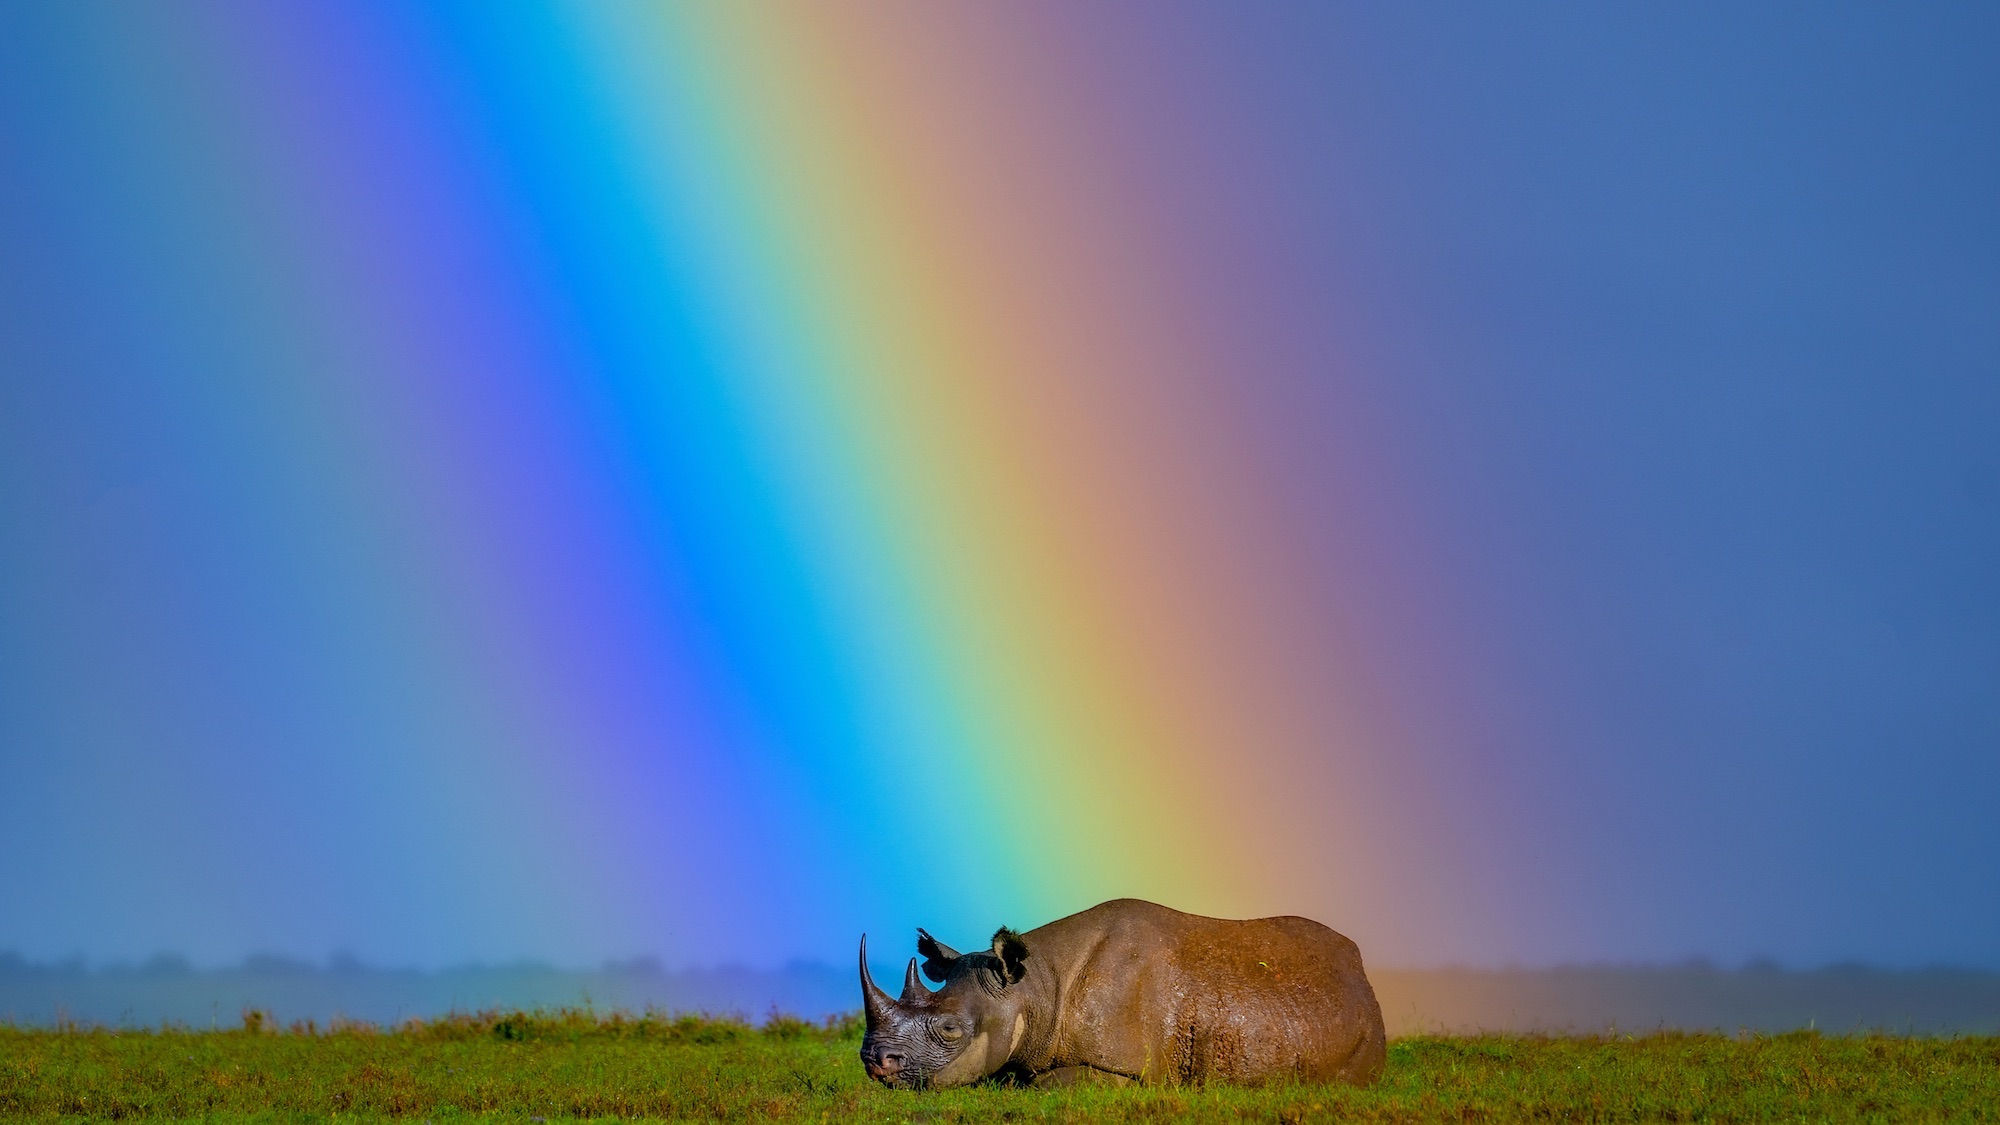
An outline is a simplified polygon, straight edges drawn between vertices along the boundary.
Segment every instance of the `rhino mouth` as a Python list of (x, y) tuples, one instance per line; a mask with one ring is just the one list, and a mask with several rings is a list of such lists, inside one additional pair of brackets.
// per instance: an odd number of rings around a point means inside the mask
[(865, 1046), (860, 1055), (866, 1075), (886, 1087), (894, 1089), (917, 1090), (928, 1089), (932, 1084), (930, 1071), (912, 1063), (915, 1061), (900, 1048), (889, 1049)]
[(890, 1089), (917, 1091), (926, 1090), (931, 1086), (930, 1076), (926, 1073), (907, 1071), (881, 1071), (872, 1066), (867, 1068), (870, 1077)]

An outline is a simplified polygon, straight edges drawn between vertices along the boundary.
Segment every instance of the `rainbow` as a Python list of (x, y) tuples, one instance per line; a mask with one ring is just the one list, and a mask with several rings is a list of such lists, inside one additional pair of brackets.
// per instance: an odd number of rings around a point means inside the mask
[[(1404, 634), (1425, 579), (1398, 568), (1420, 531), (1398, 506), (1383, 444), (1337, 350), (1294, 363), (1348, 422), (1342, 446), (1301, 451), (1269, 404), (1266, 294), (1231, 289), (1172, 227), (1194, 184), (1145, 179), (1149, 143), (1102, 106), (1129, 76), (1082, 68), (1042, 9), (964, 5), (597, 4), (574, 5), (215, 4), (17, 11), (6, 17), (44, 59), (48, 156), (16, 191), (9, 286), (37, 277), (5, 346), (115, 403), (116, 426), (30, 453), (55, 482), (26, 499), (80, 512), (71, 531), (21, 554), (15, 580), (52, 596), (18, 616), (51, 656), (30, 733), (126, 779), (90, 793), (112, 838), (72, 838), (149, 943), (215, 957), (322, 942), (392, 961), (660, 952), (676, 963), (844, 956), (856, 933), (925, 925), (962, 942), (1127, 894), (1217, 915), (1307, 912), (1350, 932), (1390, 964), (1435, 955), (1416, 935), (1475, 908), (1428, 789), (1453, 720), (1424, 713), (1385, 639)], [(1334, 533), (1304, 527), (1301, 496), (1342, 515)], [(121, 875), (111, 853), (145, 840), (145, 857)], [(1266, 176), (1246, 139), (1231, 175)]]

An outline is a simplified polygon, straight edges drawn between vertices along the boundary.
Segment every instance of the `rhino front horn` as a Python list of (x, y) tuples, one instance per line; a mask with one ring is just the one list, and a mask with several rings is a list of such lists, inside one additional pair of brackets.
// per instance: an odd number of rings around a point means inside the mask
[(866, 955), (866, 934), (861, 937), (859, 956), (859, 971), (862, 987), (865, 1013), (868, 1026), (872, 1028), (885, 1018), (892, 1008), (894, 1001), (876, 985), (870, 972)]
[(907, 1003), (928, 999), (932, 992), (921, 982), (918, 966), (918, 960), (913, 957), (908, 963), (901, 1001)]

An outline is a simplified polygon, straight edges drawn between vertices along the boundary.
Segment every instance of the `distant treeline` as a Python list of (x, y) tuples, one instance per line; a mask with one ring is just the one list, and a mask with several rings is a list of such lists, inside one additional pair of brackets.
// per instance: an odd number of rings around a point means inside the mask
[(1662, 1029), (1780, 1032), (1811, 1027), (1830, 1033), (1880, 1030), (1906, 1034), (2000, 1034), (2000, 973), (1948, 969), (1888, 970), (1855, 965), (1795, 972), (1761, 965), (1731, 970), (1696, 964), (1675, 966), (1589, 966), (1548, 969), (1381, 971), (1371, 973), (1392, 1035), (1434, 1031), (1643, 1031)]
[(39, 965), (0, 953), (0, 1021), (38, 1025), (66, 1022), (150, 1027), (169, 1022), (196, 1028), (236, 1026), (244, 1010), (259, 1009), (280, 1023), (346, 1020), (386, 1025), (458, 1012), (586, 1007), (602, 1012), (694, 1012), (760, 1017), (779, 1012), (816, 1020), (860, 1007), (854, 971), (800, 963), (773, 971), (737, 967), (667, 972), (652, 958), (611, 964), (594, 971), (567, 970), (537, 963), (424, 970), (371, 967), (340, 956), (323, 965), (267, 956), (252, 957), (234, 968), (198, 969), (179, 957), (163, 956), (138, 965), (89, 967), (78, 961)]
[[(278, 1023), (355, 1021), (386, 1025), (453, 1013), (586, 1007), (602, 1012), (702, 1012), (760, 1019), (778, 1012), (818, 1021), (859, 1007), (855, 970), (801, 962), (771, 971), (736, 967), (669, 971), (652, 959), (610, 964), (591, 972), (530, 963), (431, 970), (383, 969), (338, 957), (324, 964), (257, 956), (231, 968), (200, 969), (169, 955), (138, 965), (91, 967), (79, 961), (40, 965), (0, 952), (0, 1022), (44, 1026), (66, 1022), (114, 1026), (232, 1027), (254, 1008)], [(1392, 1035), (1429, 1031), (1645, 1031), (1661, 1028), (1777, 1032), (1813, 1026), (1825, 1031), (1884, 1030), (1907, 1034), (2000, 1033), (2000, 973), (1945, 969), (1885, 970), (1854, 965), (1802, 972), (1764, 966), (1730, 969), (1694, 964), (1656, 967), (1573, 967), (1539, 970), (1376, 970), (1371, 973)], [(884, 965), (885, 980), (900, 976), (900, 969)]]

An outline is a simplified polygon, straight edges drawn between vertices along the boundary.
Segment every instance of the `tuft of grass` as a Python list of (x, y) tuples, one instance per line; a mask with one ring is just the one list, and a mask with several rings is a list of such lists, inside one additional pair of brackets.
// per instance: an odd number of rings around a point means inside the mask
[(917, 1094), (889, 1091), (865, 1080), (856, 1057), (862, 1027), (857, 1017), (814, 1023), (774, 1014), (759, 1027), (736, 1018), (560, 1011), (467, 1013), (384, 1028), (352, 1023), (278, 1025), (263, 1013), (246, 1013), (241, 1028), (228, 1031), (0, 1028), (0, 1118), (287, 1120), (330, 1117), (424, 1121), (474, 1117), (533, 1123), (595, 1118), (745, 1122), (1403, 1122), (2000, 1121), (2000, 1038), (1923, 1039), (1883, 1036), (1661, 1034), (1583, 1037), (1498, 1036), (1405, 1038), (1392, 1043), (1384, 1080), (1370, 1089), (1284, 1084), (1253, 1088), (1076, 1088), (1057, 1091), (981, 1087)]

